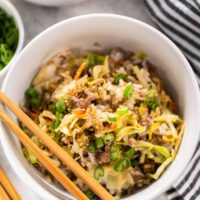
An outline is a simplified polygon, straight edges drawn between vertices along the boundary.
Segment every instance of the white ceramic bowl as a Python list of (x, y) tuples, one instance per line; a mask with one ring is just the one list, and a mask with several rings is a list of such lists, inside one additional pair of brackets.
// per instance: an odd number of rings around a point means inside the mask
[(0, 0), (0, 8), (1, 8), (6, 11), (6, 13), (14, 18), (14, 20), (19, 32), (19, 38), (17, 48), (13, 57), (9, 63), (8, 64), (8, 65), (3, 68), (0, 72), (0, 86), (2, 82), (13, 61), (17, 55), (18, 55), (21, 50), (23, 46), (24, 38), (24, 29), (23, 25), (22, 20), (18, 12), (14, 6), (9, 2), (11, 1), (5, 0)]
[[(80, 47), (83, 49), (101, 49), (117, 47), (121, 47), (128, 50), (142, 50), (148, 53), (150, 61), (156, 65), (159, 73), (163, 79), (167, 88), (178, 104), (185, 123), (185, 129), (183, 139), (177, 156), (174, 161), (160, 178), (160, 179), (145, 189), (131, 196), (123, 199), (129, 200), (133, 199), (140, 200), (148, 200), (156, 197), (168, 189), (181, 174), (186, 167), (192, 156), (198, 141), (200, 128), (199, 118), (200, 108), (200, 97), (198, 85), (192, 70), (188, 62), (179, 49), (168, 38), (158, 31), (150, 26), (140, 21), (127, 17), (109, 14), (95, 14), (76, 17), (59, 23), (51, 27), (39, 35), (28, 44), (12, 65), (3, 85), (3, 90), (17, 105), (24, 97), (24, 91), (30, 84), (33, 77), (38, 70), (42, 62), (51, 54), (62, 48)], [(72, 198), (68, 193), (59, 189), (49, 185), (42, 179), (40, 174), (30, 165), (27, 162), (21, 153), (18, 140), (3, 126), (1, 126), (1, 138), (4, 151), (11, 165), (18, 175), (37, 193), (49, 200), (54, 199), (61, 199)], [(102, 46), (96, 48), (93, 44), (98, 41)]]
[(80, 1), (84, 1), (82, 0), (23, 0), (34, 4), (36, 4), (44, 6), (60, 6), (72, 4), (79, 3)]

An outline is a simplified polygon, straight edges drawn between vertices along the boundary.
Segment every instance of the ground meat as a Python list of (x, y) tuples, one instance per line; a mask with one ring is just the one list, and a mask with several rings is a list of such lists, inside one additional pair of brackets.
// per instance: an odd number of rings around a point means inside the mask
[(139, 135), (138, 134), (137, 140), (139, 140), (148, 141), (148, 136), (149, 138), (147, 131), (146, 133)]
[(162, 135), (158, 135), (154, 134), (152, 137), (152, 143), (156, 144), (161, 145), (163, 144)]
[(73, 96), (72, 95), (72, 100), (75, 106), (75, 108), (79, 108), (86, 109), (91, 103), (91, 102), (95, 100), (95, 96), (91, 95), (92, 96), (88, 96), (88, 97), (84, 99), (85, 98), (80, 98)]
[(72, 144), (73, 142), (73, 137), (71, 136), (64, 136), (63, 138), (62, 136), (61, 142), (65, 144), (70, 144), (68, 143)]
[(140, 169), (139, 168), (135, 168), (133, 174), (132, 172), (133, 176), (133, 177), (136, 182), (141, 179), (144, 179), (144, 175)]
[(97, 158), (98, 156), (97, 160), (98, 164), (101, 164), (99, 165), (104, 164), (110, 162), (110, 158), (109, 153), (105, 152), (104, 152), (100, 154), (98, 154)]
[(155, 171), (155, 163), (152, 161), (148, 162), (150, 163), (145, 164), (142, 166), (144, 174), (145, 173), (154, 173)]
[(126, 192), (126, 189), (125, 192), (129, 195), (133, 193), (134, 189), (133, 187), (129, 187)]
[(98, 164), (101, 164), (99, 165), (103, 164), (111, 162), (110, 161), (110, 152), (109, 154), (110, 146), (108, 145), (105, 146), (105, 151), (103, 152), (99, 152), (97, 155), (97, 160)]

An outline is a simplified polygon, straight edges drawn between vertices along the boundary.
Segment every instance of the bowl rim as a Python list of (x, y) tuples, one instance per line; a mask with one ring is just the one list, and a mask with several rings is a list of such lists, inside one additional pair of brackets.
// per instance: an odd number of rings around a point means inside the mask
[[(24, 31), (24, 27), (22, 19), (18, 11), (14, 5), (8, 0), (4, 1), (0, 1), (0, 9), (2, 5), (6, 7), (9, 11), (8, 13), (5, 9), (6, 14), (7, 13), (13, 17), (19, 33), (19, 35), (17, 47), (13, 56), (9, 63), (0, 71), (0, 79), (3, 79), (11, 66), (13, 62), (22, 49), (23, 47), (25, 34)], [(2, 9), (4, 10), (3, 6)]]
[[(32, 4), (44, 6), (51, 7), (57, 7), (66, 5), (70, 4), (69, 5), (76, 3), (72, 0), (55, 0), (57, 1), (53, 0), (42, 0), (44, 1), (36, 0), (24, 0), (24, 1)], [(78, 3), (84, 0), (76, 0)]]
[[(111, 18), (129, 21), (131, 23), (135, 23), (153, 32), (164, 40), (168, 45), (172, 47), (183, 62), (186, 69), (191, 79), (191, 85), (192, 85), (197, 102), (198, 102), (200, 102), (200, 94), (197, 81), (191, 67), (189, 63), (179, 48), (166, 36), (158, 30), (142, 21), (129, 17), (121, 15), (111, 14), (106, 14), (102, 13), (100, 14), (94, 14), (82, 15), (75, 17), (62, 21), (52, 26), (45, 30), (37, 36), (26, 46), (12, 65), (11, 69), (9, 71), (3, 84), (2, 91), (6, 93), (6, 86), (10, 78), (11, 78), (12, 70), (17, 62), (21, 59), (28, 49), (32, 48), (32, 44), (36, 42), (45, 35), (61, 26), (76, 22), (76, 21), (98, 17), (105, 18)], [(166, 183), (159, 186), (159, 191), (152, 191), (151, 195), (146, 198), (151, 199), (156, 197), (166, 191), (170, 187), (172, 183), (174, 183), (184, 170), (188, 164), (191, 159), (197, 145), (199, 137), (200, 129), (200, 122), (197, 125), (197, 130), (198, 134), (195, 135), (196, 139), (193, 146), (188, 153), (186, 157), (185, 162), (178, 168), (178, 172), (177, 174), (168, 178), (171, 180)], [(13, 160), (19, 161), (15, 163), (17, 163), (21, 169), (29, 177), (29, 181), (24, 177), (20, 177), (30, 186), (34, 185), (33, 189), (38, 192), (39, 191), (46, 195), (51, 199), (57, 199), (53, 194), (46, 190), (43, 186), (36, 182), (21, 163), (18, 158), (14, 155), (7, 157), (7, 158), (12, 167), (17, 174), (20, 175), (19, 171), (14, 167), (12, 165)], [(6, 143), (5, 138), (6, 140), (5, 134), (7, 133), (2, 133), (0, 137), (2, 141), (3, 150), (5, 151), (12, 152), (12, 149)], [(200, 113), (200, 104), (198, 103), (196, 110)], [(132, 196), (125, 198), (126, 200), (130, 200)], [(68, 196), (72, 199), (74, 198), (71, 195)], [(136, 199), (142, 199), (137, 197), (137, 192), (136, 195)]]

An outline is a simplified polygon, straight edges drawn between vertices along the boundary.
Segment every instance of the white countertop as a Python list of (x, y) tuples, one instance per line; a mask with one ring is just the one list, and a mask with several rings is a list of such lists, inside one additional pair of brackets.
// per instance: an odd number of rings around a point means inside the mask
[[(72, 5), (67, 6), (63, 6), (59, 8), (42, 7), (30, 4), (22, 0), (9, 0), (15, 5), (19, 12), (21, 16), (24, 23), (25, 29), (25, 45), (34, 37), (42, 31), (52, 25), (62, 20), (75, 16), (92, 13), (112, 13), (124, 15), (139, 19), (153, 26), (153, 23), (146, 12), (144, 4), (142, 0), (85, 0), (81, 3), (75, 3)], [(39, 197), (39, 195), (34, 193), (33, 190), (20, 180), (12, 170), (7, 161), (3, 153), (2, 148), (0, 144), (0, 164), (6, 172), (12, 182), (20, 194), (23, 200), (45, 200), (45, 197)], [(156, 200), (166, 200), (165, 194), (160, 197), (156, 198)]]

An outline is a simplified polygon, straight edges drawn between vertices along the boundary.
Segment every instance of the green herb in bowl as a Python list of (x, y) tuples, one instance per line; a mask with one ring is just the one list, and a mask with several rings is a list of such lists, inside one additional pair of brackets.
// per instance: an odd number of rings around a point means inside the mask
[(17, 47), (18, 43), (19, 33), (14, 21), (13, 17), (9, 16), (4, 10), (0, 8), (0, 70), (1, 70), (9, 63), (13, 56)]

